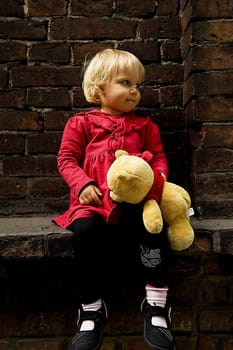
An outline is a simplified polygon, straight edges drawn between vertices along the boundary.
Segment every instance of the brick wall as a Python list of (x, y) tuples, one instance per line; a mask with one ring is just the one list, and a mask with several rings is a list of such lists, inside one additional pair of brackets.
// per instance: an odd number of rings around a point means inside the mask
[(233, 149), (233, 101), (232, 96), (233, 86), (232, 59), (233, 49), (232, 44), (233, 40), (232, 1), (212, 1), (190, 0), (182, 3), (182, 22), (183, 35), (181, 39), (181, 46), (184, 63), (184, 80), (183, 99), (186, 123), (188, 124), (197, 119), (203, 124), (207, 132), (203, 148), (193, 150), (190, 160), (191, 186), (197, 214), (201, 217), (231, 217), (233, 205), (233, 174), (232, 169)]

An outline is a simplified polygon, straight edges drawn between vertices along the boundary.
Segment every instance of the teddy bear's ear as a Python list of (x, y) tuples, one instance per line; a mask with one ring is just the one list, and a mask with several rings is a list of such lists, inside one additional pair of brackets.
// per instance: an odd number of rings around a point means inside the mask
[(124, 155), (128, 155), (128, 152), (124, 150), (117, 150), (115, 153), (115, 157), (116, 159)]

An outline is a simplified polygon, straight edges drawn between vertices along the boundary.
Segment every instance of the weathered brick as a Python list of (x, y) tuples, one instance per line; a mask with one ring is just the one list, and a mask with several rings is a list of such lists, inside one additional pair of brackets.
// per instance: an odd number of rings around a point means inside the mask
[(233, 309), (231, 308), (225, 308), (223, 313), (222, 311), (222, 307), (218, 308), (217, 308), (209, 310), (201, 310), (200, 313), (199, 318), (199, 322), (200, 330), (205, 332), (208, 331), (212, 332), (214, 329), (216, 333), (217, 332), (232, 332), (233, 330)]
[(73, 90), (73, 106), (79, 108), (86, 108), (91, 106), (90, 103), (87, 102), (84, 95), (83, 90), (81, 87), (78, 87)]
[(68, 63), (70, 62), (71, 50), (70, 45), (63, 43), (39, 43), (32, 45), (29, 52), (29, 56), (31, 61), (43, 62), (60, 63)]
[(136, 21), (129, 20), (125, 19), (116, 19), (112, 18), (110, 19), (104, 18), (92, 17), (90, 18), (72, 18), (68, 19), (64, 18), (60, 19), (54, 19), (51, 24), (51, 37), (56, 40), (76, 40), (80, 39), (84, 40), (87, 39), (91, 40), (96, 39), (113, 39), (117, 40), (129, 38), (135, 38), (136, 34)]
[(118, 49), (125, 50), (130, 52), (137, 56), (143, 63), (148, 62), (159, 62), (160, 60), (160, 55), (159, 44), (157, 41), (141, 42), (133, 42), (129, 41), (131, 42), (125, 42), (119, 43)]
[(41, 40), (46, 38), (47, 32), (47, 23), (46, 21), (42, 22), (34, 20), (16, 20), (6, 21), (0, 20), (0, 33), (1, 33), (0, 37), (2, 37), (5, 39), (9, 39), (36, 40)]
[(12, 87), (37, 87), (44, 86), (42, 87), (49, 86), (74, 86), (79, 85), (81, 80), (80, 77), (80, 72), (81, 74), (80, 68), (73, 67), (63, 68), (58, 68), (46, 66), (47, 67), (33, 66), (33, 67), (22, 66), (20, 67), (16, 67), (11, 69), (12, 81)]
[(63, 181), (61, 177), (55, 178), (57, 177), (53, 177), (47, 178), (48, 177), (45, 177), (41, 178), (34, 178), (28, 179), (27, 186), (27, 192), (30, 197), (37, 198), (49, 198), (56, 197), (58, 198), (68, 194), (68, 188), (64, 181)]
[(61, 139), (61, 133), (43, 133), (45, 134), (40, 134), (28, 135), (26, 139), (26, 145), (27, 151), (29, 154), (38, 153), (57, 153), (58, 151)]
[(181, 32), (180, 22), (179, 17), (161, 17), (150, 19), (145, 19), (144, 21), (139, 24), (138, 28), (141, 39), (156, 38), (156, 39), (161, 38), (165, 38), (170, 39), (177, 38), (180, 36)]
[(141, 90), (141, 99), (140, 106), (155, 106), (159, 104), (159, 93), (158, 89), (157, 89), (153, 87), (147, 86), (143, 86)]
[[(203, 46), (201, 47), (195, 47), (190, 51), (191, 59), (191, 66), (188, 70), (186, 74), (187, 75), (192, 71), (207, 71), (211, 70), (232, 69), (232, 60), (231, 58), (233, 54), (233, 48), (230, 46), (217, 47), (213, 46)], [(188, 66), (186, 69), (187, 70)]]
[(118, 0), (116, 3), (116, 13), (124, 16), (133, 16), (140, 17), (153, 15), (155, 13), (156, 5), (154, 1), (152, 0), (138, 1), (136, 6), (135, 7), (135, 3), (130, 0)]
[(57, 169), (56, 156), (49, 156), (16, 156), (8, 157), (3, 159), (3, 174), (7, 176), (58, 176)]
[(181, 55), (179, 42), (174, 40), (166, 40), (162, 42), (161, 47), (162, 53), (162, 57), (163, 61), (180, 61), (181, 59)]
[(76, 64), (83, 64), (83, 62), (96, 54), (97, 52), (107, 48), (113, 48), (113, 44), (112, 43), (98, 42), (85, 42), (87, 43), (77, 42), (79, 43), (74, 43), (72, 46), (72, 50), (74, 62)]
[(220, 172), (227, 171), (232, 171), (232, 162), (231, 162), (233, 154), (233, 150), (229, 149), (217, 149), (219, 148), (213, 149), (203, 149), (193, 153), (193, 165), (195, 169), (195, 172), (199, 173), (203, 172)]
[(19, 89), (7, 89), (5, 90), (0, 90), (0, 108), (23, 108), (25, 104), (25, 100), (26, 94), (25, 90)]
[(211, 173), (209, 174), (199, 174), (196, 179), (194, 190), (195, 195), (199, 200), (202, 199), (206, 200), (215, 198), (215, 200), (220, 199), (232, 199), (233, 187), (233, 176), (231, 172), (227, 176), (227, 182), (225, 173)]
[(71, 107), (71, 96), (68, 90), (64, 88), (52, 89), (49, 88), (45, 89), (41, 88), (37, 88), (33, 89), (28, 89), (27, 99), (26, 101), (28, 106), (31, 106), (43, 108), (49, 107), (60, 108), (67, 108)]
[[(214, 125), (209, 125), (205, 128), (207, 128), (207, 133), (205, 143), (207, 147), (217, 147), (221, 149), (222, 148), (232, 148), (233, 146), (233, 131), (232, 124), (222, 124), (218, 125), (212, 124)], [(230, 166), (232, 167), (232, 163)]]
[[(220, 244), (219, 251), (216, 252), (221, 252), (219, 253), (233, 256), (233, 238), (232, 233), (233, 235), (233, 229), (229, 229), (231, 230), (225, 230), (219, 233), (216, 238), (219, 243), (219, 238), (220, 240)], [(231, 281), (232, 283), (232, 279), (231, 277)], [(230, 286), (230, 283), (229, 284)], [(226, 303), (226, 300), (225, 301)]]
[(160, 90), (161, 100), (161, 104), (165, 106), (182, 106), (182, 90), (181, 86), (167, 86), (165, 87), (161, 87)]
[(69, 118), (75, 114), (73, 111), (46, 111), (43, 113), (44, 119), (44, 124), (45, 130), (52, 131), (50, 130), (56, 131), (58, 130), (63, 131), (65, 125)]
[(132, 337), (125, 337), (121, 339), (121, 346), (122, 350), (133, 350), (131, 349), (138, 350), (145, 350), (149, 348), (146, 345), (142, 336), (138, 337), (133, 336), (135, 337), (130, 336)]
[(84, 0), (79, 0), (78, 2), (75, 0), (71, 0), (71, 10), (72, 15), (87, 16), (93, 16), (93, 14), (96, 16), (111, 16), (113, 12), (112, 0), (104, 0), (96, 2), (90, 1), (88, 2)]
[(201, 350), (211, 349), (212, 350), (218, 350), (218, 338), (213, 336), (205, 335), (201, 335), (198, 342), (198, 349)]
[(203, 1), (201, 0), (192, 0), (192, 9), (193, 7), (192, 13), (192, 17), (195, 18), (232, 18), (233, 4), (231, 0), (214, 0), (210, 2), (206, 2), (204, 7), (203, 5)]
[(222, 43), (231, 43), (232, 41), (233, 25), (233, 21), (228, 20), (230, 21), (215, 21), (195, 22), (192, 24), (193, 30), (193, 42), (199, 43), (201, 42)]
[(165, 84), (174, 82), (175, 83), (180, 83), (182, 82), (183, 74), (183, 69), (181, 65), (174, 63), (172, 64), (160, 65), (154, 64), (146, 65), (146, 77), (145, 81), (148, 82), (154, 82), (157, 84)]
[(42, 0), (36, 1), (32, 0), (28, 0), (27, 2), (28, 10), (28, 14), (29, 16), (42, 17), (55, 16), (59, 16), (66, 15), (67, 13), (67, 1), (63, 0), (54, 0), (46, 1)]
[(187, 308), (183, 307), (175, 307), (172, 309), (171, 322), (171, 326), (173, 331), (184, 332), (191, 332), (193, 323), (193, 316), (192, 311), (188, 306)]
[(233, 87), (233, 81), (232, 83), (233, 74), (230, 70), (229, 72), (223, 71), (214, 71), (212, 72), (207, 72), (194, 75), (190, 77), (184, 85), (183, 101), (185, 105), (193, 96), (200, 96), (205, 95), (203, 96), (222, 95), (227, 95), (231, 96)]
[(8, 84), (8, 72), (2, 69), (0, 69), (0, 88), (7, 88)]
[(14, 178), (0, 177), (0, 197), (3, 198), (9, 198), (7, 199), (14, 198), (21, 198), (26, 196), (26, 179), (18, 178)]
[(1, 134), (0, 135), (0, 153), (11, 154), (23, 153), (25, 150), (25, 138), (23, 135)]
[(26, 340), (21, 340), (17, 342), (17, 350), (42, 350), (40, 349), (47, 350), (62, 350), (62, 345), (61, 341), (57, 340), (53, 340), (45, 339), (44, 340), (40, 339), (28, 340), (30, 339)]
[(187, 2), (186, 0), (186, 5), (184, 8), (181, 4), (181, 10), (182, 8), (181, 15), (181, 25), (183, 33), (187, 32), (187, 29), (190, 23), (192, 16), (192, 0), (188, 0)]
[(12, 347), (9, 341), (3, 341), (5, 340), (1, 341), (0, 342), (0, 350), (10, 350)]
[(16, 130), (20, 131), (25, 130), (31, 130), (38, 131), (42, 129), (43, 129), (43, 119), (37, 111), (12, 111), (8, 110), (6, 111), (0, 111), (0, 130)]
[(10, 0), (6, 2), (5, 1), (1, 1), (0, 4), (0, 16), (5, 17), (23, 17), (24, 13), (24, 0)]
[(186, 112), (188, 117), (190, 117), (189, 121), (195, 120), (199, 120), (203, 122), (207, 122), (210, 121), (215, 122), (220, 121), (218, 122), (230, 121), (232, 120), (233, 110), (233, 98), (229, 97), (230, 98), (219, 97), (221, 98), (212, 97), (214, 98), (202, 98), (196, 99), (190, 103)]
[(177, 1), (178, 0), (172, 0), (170, 1), (159, 1), (159, 3), (157, 13), (158, 16), (170, 16), (178, 14), (179, 10), (179, 5)]
[(9, 42), (4, 42), (0, 43), (0, 62), (1, 62), (22, 61), (26, 59), (27, 55), (27, 49), (26, 45), (20, 43), (8, 41)]

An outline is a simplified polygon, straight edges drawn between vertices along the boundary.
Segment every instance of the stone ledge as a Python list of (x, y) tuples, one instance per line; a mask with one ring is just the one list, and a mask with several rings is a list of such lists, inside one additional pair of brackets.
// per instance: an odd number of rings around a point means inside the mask
[[(0, 259), (18, 259), (50, 257), (74, 257), (72, 241), (72, 233), (68, 230), (62, 229), (52, 222), (52, 217), (48, 216), (34, 216), (30, 217), (0, 217)], [(233, 255), (233, 220), (229, 219), (211, 219), (199, 220), (193, 218), (191, 219), (196, 235), (195, 244), (188, 250), (191, 254), (198, 251), (227, 254)], [(209, 245), (205, 244), (208, 239)], [(203, 241), (203, 235), (205, 239)]]

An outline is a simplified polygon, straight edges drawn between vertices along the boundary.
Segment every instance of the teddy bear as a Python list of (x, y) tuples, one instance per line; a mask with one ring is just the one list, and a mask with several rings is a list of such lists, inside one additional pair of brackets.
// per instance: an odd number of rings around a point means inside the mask
[(191, 204), (191, 200), (187, 191), (182, 187), (164, 180), (161, 198), (159, 204), (155, 199), (151, 198), (145, 199), (153, 185), (155, 180), (154, 172), (147, 161), (141, 156), (129, 155), (125, 150), (118, 150), (115, 154), (115, 159), (108, 170), (107, 177), (107, 183), (110, 190), (110, 196), (113, 201), (118, 202), (125, 202), (133, 204), (142, 203), (143, 207), (142, 215), (144, 224), (148, 232), (154, 234), (162, 232), (164, 220), (167, 224), (167, 232), (170, 248), (176, 251), (180, 251), (188, 248), (192, 245), (194, 238), (194, 232), (189, 219), (188, 214)]

